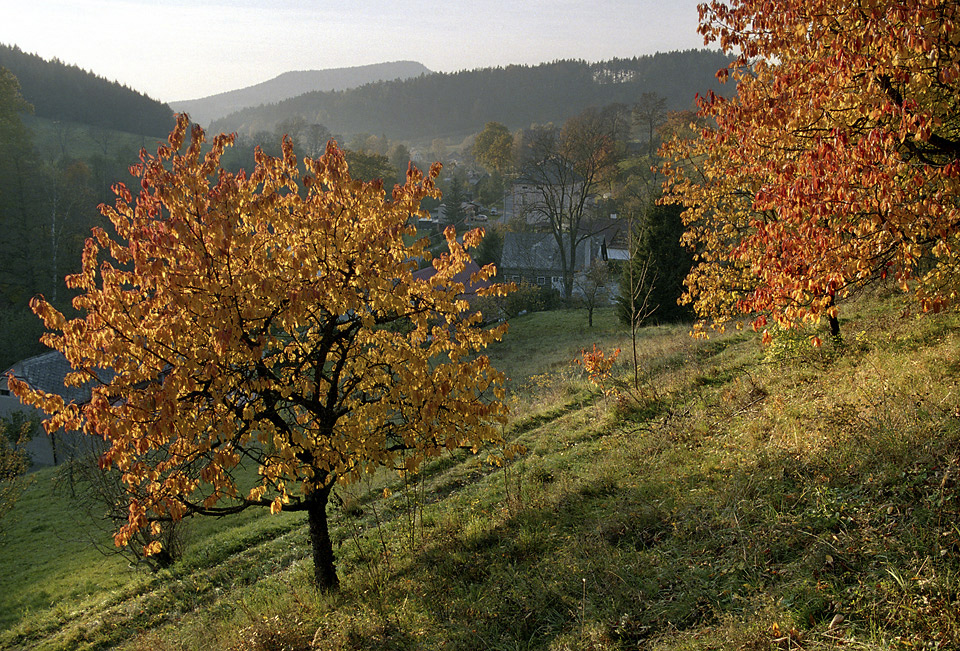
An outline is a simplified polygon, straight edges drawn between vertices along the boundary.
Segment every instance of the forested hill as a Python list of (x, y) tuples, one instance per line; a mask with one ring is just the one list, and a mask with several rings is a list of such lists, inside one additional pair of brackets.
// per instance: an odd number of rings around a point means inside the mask
[(286, 72), (270, 80), (249, 87), (192, 100), (171, 102), (174, 111), (188, 113), (193, 121), (205, 125), (236, 111), (263, 104), (274, 103), (309, 92), (345, 90), (384, 80), (404, 79), (433, 73), (420, 63), (410, 60), (342, 68)]
[(386, 81), (338, 92), (311, 92), (274, 104), (248, 108), (211, 123), (211, 131), (238, 132), (250, 135), (260, 131), (272, 131), (279, 121), (298, 116), (312, 123), (321, 123), (334, 133), (351, 134), (366, 132), (382, 134), (395, 139), (410, 139), (465, 136), (480, 130), (487, 121), (496, 121), (516, 129), (535, 123), (560, 122), (591, 106), (635, 102), (643, 92), (654, 92), (666, 98), (670, 110), (693, 108), (695, 95), (710, 90), (729, 96), (734, 90), (732, 85), (721, 85), (714, 75), (731, 60), (719, 51), (691, 50), (595, 63), (565, 60), (533, 66), (520, 65), (427, 75), (405, 80)]
[(79, 123), (133, 133), (161, 137), (169, 133), (174, 123), (172, 109), (167, 105), (120, 84), (105, 79), (74, 65), (68, 65), (56, 59), (48, 61), (34, 54), (25, 53), (17, 47), (0, 44), (0, 65), (13, 73), (19, 81), (22, 95), (34, 108), (35, 114), (39, 117)]

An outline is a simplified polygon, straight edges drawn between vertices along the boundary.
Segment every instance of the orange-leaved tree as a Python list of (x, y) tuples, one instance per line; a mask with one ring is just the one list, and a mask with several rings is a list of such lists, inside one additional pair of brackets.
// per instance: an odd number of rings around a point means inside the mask
[[(281, 158), (257, 153), (253, 173), (227, 174), (218, 163), (232, 136), (219, 135), (203, 155), (204, 132), (194, 126), (187, 145), (188, 120), (181, 115), (168, 143), (130, 169), (141, 185), (136, 201), (122, 184), (116, 185), (116, 206), (101, 206), (116, 234), (96, 229), (86, 243), (81, 272), (66, 279), (80, 293), (73, 303), (82, 316), (69, 320), (40, 297), (31, 305), (50, 330), (43, 343), (64, 353), (74, 369), (68, 382), (95, 381), (90, 403), (80, 406), (9, 380), (21, 399), (47, 412), (46, 429), (81, 429), (108, 442), (100, 465), (119, 468), (129, 496), (129, 520), (115, 535), (116, 545), (126, 544), (136, 531), (193, 514), (223, 515), (254, 507), (307, 512), (317, 585), (330, 589), (338, 584), (326, 513), (330, 490), (385, 465), (409, 474), (442, 451), (500, 441), (496, 424), (504, 419), (502, 376), (479, 351), (505, 333), (504, 326), (488, 329), (463, 299), (464, 285), (455, 281), (483, 234), (468, 232), (461, 246), (452, 231), (447, 233), (449, 252), (433, 260), (436, 273), (428, 280), (413, 277), (417, 259), (426, 256), (424, 239), (408, 245), (414, 230), (407, 222), (425, 196), (434, 196), (438, 164), (425, 176), (411, 166), (405, 183), (387, 197), (380, 183), (351, 180), (342, 151), (332, 141), (322, 158), (298, 162), (286, 137)], [(474, 276), (480, 286), (495, 273), (490, 265)], [(502, 294), (507, 288), (490, 284), (478, 293)], [(157, 541), (147, 544), (146, 554), (160, 551)]]
[(770, 318), (787, 328), (828, 318), (833, 334), (839, 334), (836, 303), (854, 288), (879, 277), (894, 276), (904, 290), (914, 292), (923, 310), (938, 310), (956, 299), (960, 266), (960, 4), (938, 0), (881, 0), (859, 4), (838, 0), (785, 0), (775, 3), (758, 0), (713, 1), (700, 6), (701, 34), (740, 57), (717, 76), (734, 78), (738, 85), (737, 97), (727, 100), (711, 95), (700, 99), (700, 116), (710, 121), (696, 139), (668, 142), (661, 151), (667, 159), (664, 201), (685, 205), (686, 241), (697, 248), (698, 262), (687, 279), (687, 297), (701, 317), (700, 332), (708, 320), (717, 328), (741, 314), (753, 315), (755, 328), (762, 328)]

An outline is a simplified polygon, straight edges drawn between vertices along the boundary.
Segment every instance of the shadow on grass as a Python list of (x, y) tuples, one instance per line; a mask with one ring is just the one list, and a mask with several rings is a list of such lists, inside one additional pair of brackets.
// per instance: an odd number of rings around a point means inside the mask
[[(428, 547), (390, 577), (382, 594), (397, 618), (387, 648), (416, 648), (424, 641), (408, 627), (426, 628), (433, 646), (454, 649), (632, 648), (689, 631), (725, 631), (720, 622), (741, 621), (739, 645), (769, 631), (795, 631), (798, 640), (826, 641), (830, 623), (838, 614), (860, 632), (895, 633), (907, 639), (930, 639), (954, 649), (960, 644), (960, 533), (954, 525), (960, 515), (960, 482), (950, 479), (960, 471), (960, 438), (955, 429), (907, 436), (860, 436), (802, 459), (790, 451), (767, 446), (732, 468), (691, 459), (688, 466), (667, 468), (653, 458), (632, 472), (606, 471), (596, 477), (569, 482), (553, 481), (533, 490), (526, 504), (507, 506), (481, 520), (448, 519), (428, 536)], [(364, 640), (376, 646), (384, 641), (374, 636)], [(403, 612), (419, 614), (408, 621)]]

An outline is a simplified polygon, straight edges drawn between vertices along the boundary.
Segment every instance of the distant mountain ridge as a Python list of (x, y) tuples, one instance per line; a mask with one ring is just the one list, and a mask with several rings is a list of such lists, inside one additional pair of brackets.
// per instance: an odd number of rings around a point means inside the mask
[(0, 67), (6, 68), (18, 78), (23, 98), (32, 105), (36, 116), (53, 120), (72, 122), (143, 135), (164, 137), (174, 126), (173, 112), (169, 106), (130, 88), (54, 58), (48, 61), (35, 54), (26, 53), (18, 47), (0, 44)]
[(381, 81), (398, 80), (433, 74), (430, 70), (420, 63), (413, 61), (397, 61), (361, 66), (316, 70), (286, 72), (270, 80), (248, 87), (193, 100), (176, 101), (169, 104), (175, 112), (187, 112), (193, 121), (203, 125), (208, 125), (215, 120), (243, 109), (281, 101), (314, 91), (342, 91)]
[(563, 60), (531, 66), (521, 65), (432, 74), (375, 83), (337, 92), (314, 91), (262, 106), (250, 106), (210, 123), (210, 131), (253, 135), (259, 132), (272, 132), (280, 121), (300, 118), (311, 124), (322, 124), (335, 134), (375, 133), (402, 140), (433, 138), (461, 138), (479, 132), (487, 121), (497, 121), (512, 129), (527, 127), (534, 123), (561, 122), (591, 106), (603, 106), (615, 103), (634, 104), (645, 91), (665, 97), (668, 110), (694, 109), (696, 95), (712, 90), (723, 97), (736, 93), (734, 83), (723, 85), (716, 78), (717, 71), (729, 64), (733, 58), (717, 50), (689, 50), (592, 63), (580, 60)]

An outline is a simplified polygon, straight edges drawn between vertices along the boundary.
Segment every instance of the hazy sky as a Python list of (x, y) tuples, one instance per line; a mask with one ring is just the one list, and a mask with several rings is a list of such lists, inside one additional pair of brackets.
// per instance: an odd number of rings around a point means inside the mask
[(414, 2), (397, 0), (0, 0), (0, 42), (48, 58), (56, 57), (164, 101), (191, 99), (259, 83), (286, 71), (342, 67), (400, 60), (416, 60), (435, 71), (452, 71), (518, 63), (535, 64), (569, 57), (594, 61), (704, 46), (696, 33), (698, 0), (439, 0)]

